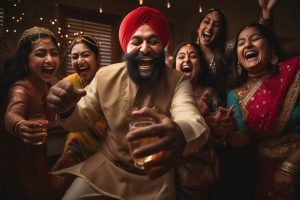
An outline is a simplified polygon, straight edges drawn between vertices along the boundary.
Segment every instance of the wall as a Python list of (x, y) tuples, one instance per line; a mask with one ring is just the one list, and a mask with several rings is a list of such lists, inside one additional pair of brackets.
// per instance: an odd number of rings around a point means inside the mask
[[(176, 0), (171, 1), (171, 9), (166, 9), (166, 0), (144, 0), (144, 5), (150, 6), (158, 8), (164, 12), (168, 18), (173, 28), (172, 34), (173, 32), (174, 46), (178, 45), (181, 41), (190, 39), (192, 30), (194, 30), (198, 23), (200, 16), (198, 12), (199, 4), (200, 0)], [(300, 38), (298, 37), (300, 34), (300, 16), (297, 11), (300, 7), (300, 0), (279, 0), (274, 10), (274, 18), (275, 32), (283, 43), (283, 47), (289, 54), (300, 55)], [(217, 7), (222, 9), (227, 17), (228, 21), (228, 28), (229, 38), (232, 38), (242, 25), (252, 22), (257, 22), (260, 14), (260, 9), (257, 0), (202, 0), (202, 4), (205, 9), (213, 7)], [(102, 0), (102, 3), (104, 11), (124, 17), (129, 11), (139, 6), (138, 0)], [(80, 7), (88, 9), (98, 9), (100, 4), (100, 0), (86, 0), (84, 4), (82, 0), (62, 0), (61, 3)]]
[[(101, 1), (105, 12), (117, 15), (123, 17), (130, 11), (139, 6), (138, 0), (55, 0), (48, 1), (32, 0), (25, 1), (21, 1), (24, 10), (26, 10), (30, 15), (29, 19), (19, 27), (19, 32), (34, 25), (39, 25), (40, 23), (38, 15), (39, 12), (48, 13), (48, 15), (56, 16), (57, 14), (53, 5), (56, 3), (78, 7), (90, 10), (98, 11), (99, 7)], [(200, 16), (198, 10), (200, 0), (171, 0), (171, 9), (166, 9), (166, 0), (144, 0), (144, 5), (145, 5), (157, 8), (163, 11), (169, 20), (172, 27), (172, 37), (174, 42), (173, 46), (178, 45), (181, 41), (189, 39), (192, 31), (197, 27)], [(278, 0), (277, 6), (275, 7), (274, 12), (275, 31), (283, 43), (284, 48), (290, 55), (300, 55), (300, 16), (297, 11), (300, 7), (300, 0)], [(227, 17), (228, 21), (228, 28), (229, 38), (232, 38), (242, 25), (257, 21), (260, 14), (260, 9), (257, 0), (201, 0), (204, 9), (215, 7), (221, 8)], [(18, 38), (18, 34), (10, 33), (6, 36), (14, 39)], [(11, 17), (15, 13), (8, 13), (7, 17)], [(9, 47), (15, 47), (15, 45), (9, 45)], [(7, 50), (3, 52), (10, 52)], [(99, 18), (101, 15), (99, 12)]]

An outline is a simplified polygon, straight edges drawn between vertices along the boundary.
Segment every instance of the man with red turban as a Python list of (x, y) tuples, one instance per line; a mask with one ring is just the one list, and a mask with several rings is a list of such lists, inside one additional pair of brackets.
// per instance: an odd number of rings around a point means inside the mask
[(152, 8), (145, 6), (137, 8), (134, 12), (129, 13), (126, 17), (125, 17), (120, 26), (119, 33), (119, 38), (121, 46), (123, 50), (123, 52), (126, 52), (126, 49), (129, 42), (132, 36), (141, 25), (146, 24), (152, 28), (155, 32), (160, 40), (164, 48), (167, 44), (169, 39), (170, 34), (168, 22), (165, 16), (159, 11), (153, 8)]
[[(105, 67), (100, 69), (91, 83), (84, 89), (75, 89), (72, 84), (65, 80), (60, 81), (52, 87), (47, 98), (49, 107), (56, 111), (61, 117), (64, 128), (71, 131), (81, 131), (88, 128), (95, 127), (96, 122), (104, 119), (107, 123), (106, 137), (101, 142), (101, 146), (97, 153), (82, 163), (55, 173), (71, 173), (78, 176), (62, 198), (66, 200), (83, 199), (124, 199), (128, 200), (145, 199), (168, 200), (176, 198), (174, 190), (173, 169), (181, 155), (194, 153), (195, 146), (200, 147), (205, 144), (208, 138), (208, 128), (195, 105), (192, 88), (189, 81), (180, 73), (167, 67), (164, 61), (165, 56), (164, 48), (168, 41), (169, 35), (168, 23), (164, 15), (156, 9), (145, 7), (141, 7), (134, 10), (126, 16), (120, 26), (119, 39), (124, 52), (124, 62)], [(128, 125), (131, 120), (140, 117), (152, 118), (156, 123), (143, 128), (129, 131)], [(159, 138), (152, 143), (134, 150), (131, 156), (129, 150), (128, 143), (148, 137), (154, 137)], [(133, 158), (142, 158), (153, 154), (157, 155), (143, 164), (144, 170), (134, 166)]]

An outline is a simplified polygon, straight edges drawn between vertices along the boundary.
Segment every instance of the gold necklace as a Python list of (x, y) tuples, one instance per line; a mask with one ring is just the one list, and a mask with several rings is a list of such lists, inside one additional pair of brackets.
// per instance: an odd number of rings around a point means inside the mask
[(213, 55), (211, 59), (207, 59), (209, 60), (208, 64), (209, 66), (209, 70), (212, 74), (216, 74), (216, 63), (215, 58)]

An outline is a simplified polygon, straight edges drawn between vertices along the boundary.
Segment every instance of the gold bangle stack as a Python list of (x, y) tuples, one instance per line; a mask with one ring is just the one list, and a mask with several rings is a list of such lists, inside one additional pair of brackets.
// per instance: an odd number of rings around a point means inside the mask
[(19, 128), (20, 124), (24, 122), (25, 121), (27, 120), (21, 120), (17, 122), (14, 126), (14, 133), (15, 135), (19, 135)]
[(297, 165), (293, 163), (288, 161), (284, 161), (280, 166), (279, 168), (280, 172), (282, 172), (284, 174), (291, 176), (296, 176), (298, 171), (298, 167)]

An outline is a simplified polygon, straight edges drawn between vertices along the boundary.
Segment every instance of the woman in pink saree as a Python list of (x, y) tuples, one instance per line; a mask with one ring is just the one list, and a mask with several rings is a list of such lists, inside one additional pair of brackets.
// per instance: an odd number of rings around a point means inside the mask
[[(233, 147), (245, 147), (251, 145), (254, 147), (255, 167), (249, 170), (255, 170), (255, 176), (253, 186), (255, 189), (254, 200), (288, 200), (299, 199), (300, 190), (297, 190), (298, 174), (300, 167), (300, 105), (299, 97), (300, 85), (300, 58), (297, 57), (283, 61), (277, 58), (280, 56), (274, 35), (266, 28), (258, 24), (252, 24), (242, 28), (236, 39), (234, 57), (235, 62), (233, 88), (228, 95), (228, 107), (235, 104), (234, 113), (237, 123), (237, 129), (227, 135), (227, 144)], [(243, 173), (248, 173), (245, 168)]]

